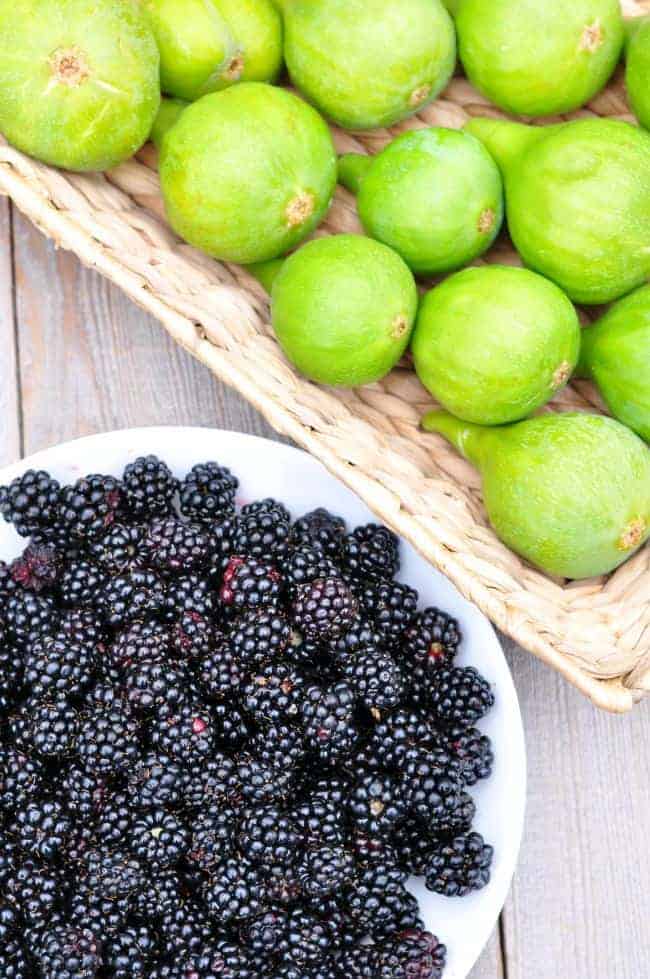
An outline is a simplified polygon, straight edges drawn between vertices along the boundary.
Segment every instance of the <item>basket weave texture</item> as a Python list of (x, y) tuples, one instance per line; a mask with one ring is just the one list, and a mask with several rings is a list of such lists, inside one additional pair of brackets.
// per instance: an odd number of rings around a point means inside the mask
[[(268, 300), (262, 289), (241, 267), (221, 265), (178, 240), (166, 224), (152, 146), (107, 175), (80, 175), (61, 172), (33, 161), (0, 140), (0, 188), (47, 236), (113, 281), (136, 302), (155, 316), (172, 336), (220, 378), (246, 396), (277, 430), (308, 450), (361, 497), (381, 519), (409, 540), (502, 630), (562, 674), (601, 707), (618, 712), (629, 710), (650, 688), (650, 544), (609, 577), (574, 583), (552, 579), (527, 565), (498, 541), (486, 522), (477, 472), (439, 437), (419, 431), (419, 420), (432, 401), (406, 362), (381, 382), (356, 390), (331, 390), (306, 381), (286, 362), (269, 326)], [(459, 76), (436, 102), (394, 129), (361, 134), (334, 132), (338, 151), (376, 152), (404, 129), (435, 125), (459, 128), (473, 115), (502, 115)], [(596, 115), (632, 121), (620, 73), (587, 108), (574, 116)], [(353, 197), (340, 187), (321, 233), (361, 232)], [(596, 392), (587, 382), (575, 382), (559, 395), (550, 410), (605, 410)], [(484, 261), (521, 264), (508, 240), (499, 240)]]

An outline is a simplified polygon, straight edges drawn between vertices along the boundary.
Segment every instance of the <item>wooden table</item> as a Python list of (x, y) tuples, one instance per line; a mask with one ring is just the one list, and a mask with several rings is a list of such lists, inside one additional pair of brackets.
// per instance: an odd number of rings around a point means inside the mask
[[(524, 714), (529, 760), (529, 795), (525, 837), (519, 868), (497, 931), (471, 976), (480, 979), (650, 979), (650, 704), (642, 705), (631, 716), (615, 717), (600, 713), (556, 675), (514, 644), (504, 641)], [(84, 270), (73, 256), (58, 252), (4, 200), (0, 202), (0, 465), (76, 436), (134, 426), (176, 424), (214, 426), (274, 437), (274, 433), (249, 404), (213, 379), (209, 371), (173, 344), (160, 327), (96, 274)]]

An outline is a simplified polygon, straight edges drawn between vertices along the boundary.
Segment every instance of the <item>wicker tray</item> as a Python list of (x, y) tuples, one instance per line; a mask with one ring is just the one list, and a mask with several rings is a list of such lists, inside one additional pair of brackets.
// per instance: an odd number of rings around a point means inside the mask
[[(438, 436), (423, 434), (417, 424), (431, 401), (406, 362), (383, 381), (357, 390), (336, 391), (315, 385), (300, 377), (285, 360), (268, 324), (268, 300), (258, 284), (239, 267), (221, 265), (179, 241), (165, 224), (153, 148), (147, 145), (139, 156), (106, 175), (74, 175), (36, 163), (0, 141), (0, 189), (49, 237), (120, 286), (132, 299), (158, 318), (164, 328), (218, 377), (245, 395), (277, 430), (314, 454), (390, 525), (442, 571), (506, 633), (557, 670), (598, 705), (611, 711), (626, 712), (650, 689), (650, 544), (610, 577), (567, 584), (536, 571), (503, 546), (487, 526), (477, 473)], [(461, 127), (470, 115), (498, 114), (463, 78), (455, 78), (443, 96), (413, 119), (391, 130), (358, 135), (335, 131), (338, 150), (377, 151), (399, 130), (430, 125)], [(620, 75), (582, 113), (632, 120)], [(352, 197), (341, 188), (321, 233), (361, 231)], [(559, 396), (551, 409), (604, 410), (594, 389), (578, 381)], [(508, 240), (498, 241), (486, 261), (519, 263)]]

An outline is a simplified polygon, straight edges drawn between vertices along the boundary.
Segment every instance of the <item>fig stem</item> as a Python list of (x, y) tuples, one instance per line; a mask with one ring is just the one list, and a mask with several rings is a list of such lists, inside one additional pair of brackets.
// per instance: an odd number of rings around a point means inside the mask
[(269, 295), (272, 293), (273, 285), (284, 264), (284, 259), (277, 258), (270, 261), (252, 264), (246, 267), (248, 272), (262, 285)]
[(481, 141), (493, 157), (501, 170), (505, 172), (521, 154), (546, 132), (553, 127), (536, 127), (507, 120), (477, 117), (465, 124), (464, 129)]
[(367, 175), (372, 165), (373, 161), (371, 157), (362, 154), (352, 153), (348, 153), (339, 157), (338, 164), (338, 181), (353, 194), (358, 194), (362, 182)]
[(161, 104), (150, 134), (150, 138), (157, 148), (161, 148), (163, 139), (166, 134), (175, 124), (178, 120), (180, 116), (189, 103), (179, 98), (174, 98), (162, 97)]
[(486, 439), (491, 433), (490, 429), (476, 424), (463, 421), (444, 411), (434, 410), (429, 412), (422, 418), (421, 425), (425, 431), (438, 433), (445, 437), (465, 458), (480, 468)]

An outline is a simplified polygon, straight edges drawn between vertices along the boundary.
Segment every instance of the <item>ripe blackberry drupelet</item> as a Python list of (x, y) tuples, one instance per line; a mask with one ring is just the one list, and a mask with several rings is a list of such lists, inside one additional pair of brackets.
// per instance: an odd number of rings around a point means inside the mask
[(474, 726), (494, 705), (495, 699), (490, 686), (477, 670), (473, 667), (442, 669), (436, 677), (436, 681), (431, 690), (431, 707), (434, 715), (440, 724), (464, 728)]
[(126, 508), (138, 519), (169, 512), (172, 507), (173, 499), (178, 487), (178, 482), (167, 465), (153, 454), (138, 459), (126, 466), (122, 479)]
[(436, 849), (428, 866), (425, 879), (427, 888), (446, 897), (461, 897), (485, 887), (490, 879), (490, 872), (493, 856), (493, 848), (485, 843), (481, 835), (474, 832), (466, 835), (458, 836), (448, 843)]
[(180, 509), (190, 519), (209, 523), (231, 512), (234, 508), (235, 495), (239, 484), (237, 478), (226, 468), (215, 462), (209, 462), (195, 465), (180, 484)]
[(352, 577), (361, 580), (391, 580), (399, 569), (399, 541), (395, 534), (386, 527), (372, 523), (367, 525), (358, 527), (348, 536), (345, 554), (345, 566)]
[(10, 485), (0, 488), (0, 514), (8, 522), (13, 524), (18, 534), (24, 537), (36, 536), (42, 533), (47, 533), (56, 519), (60, 496), (60, 484), (47, 473), (43, 471), (28, 470), (22, 475), (13, 480)]
[(351, 590), (341, 578), (319, 578), (296, 588), (291, 610), (293, 622), (300, 635), (320, 641), (325, 641), (338, 638), (345, 633), (354, 620), (358, 610), (358, 604)]

